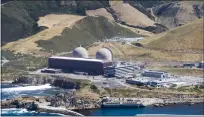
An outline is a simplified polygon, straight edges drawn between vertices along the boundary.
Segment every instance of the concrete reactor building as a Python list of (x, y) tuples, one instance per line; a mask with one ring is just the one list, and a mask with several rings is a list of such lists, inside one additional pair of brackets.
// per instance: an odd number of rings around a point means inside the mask
[(78, 47), (72, 51), (72, 57), (68, 57), (54, 56), (49, 58), (48, 63), (48, 68), (59, 69), (60, 69), (64, 72), (68, 72), (72, 73), (77, 72), (82, 72), (87, 73), (90, 75), (103, 75), (104, 73), (104, 69), (107, 67), (112, 65), (112, 54), (110, 50), (103, 48), (98, 51), (96, 55), (96, 59), (94, 58), (90, 58), (88, 57), (88, 53), (86, 49), (82, 47)]
[(78, 47), (74, 49), (72, 53), (72, 56), (78, 58), (88, 58), (88, 53), (86, 49), (82, 47)]
[(99, 50), (96, 54), (96, 59), (105, 60), (112, 61), (112, 52), (107, 48), (103, 48), (99, 49)]

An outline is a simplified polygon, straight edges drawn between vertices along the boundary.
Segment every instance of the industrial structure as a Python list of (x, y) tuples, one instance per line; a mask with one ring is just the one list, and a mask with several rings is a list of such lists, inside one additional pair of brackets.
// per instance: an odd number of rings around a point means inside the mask
[(198, 68), (204, 68), (204, 61), (203, 61), (199, 63)]
[(191, 82), (191, 80), (187, 81), (185, 79), (173, 78), (162, 78), (158, 79), (147, 77), (139, 77), (141, 78), (136, 78), (126, 79), (126, 83), (140, 86), (148, 86), (157, 87), (161, 88), (159, 87), (164, 87), (168, 88), (172, 86), (181, 87), (179, 86), (184, 86), (199, 85), (201, 84), (202, 80), (200, 82), (196, 82), (192, 80)]
[(116, 77), (120, 78), (125, 77), (133, 77), (134, 72), (135, 70), (135, 66), (131, 64), (123, 62), (120, 62), (116, 64), (115, 65), (106, 67), (104, 73), (105, 76), (108, 77)]
[(88, 53), (86, 49), (82, 47), (78, 47), (74, 49), (72, 53), (72, 56), (76, 58), (88, 58)]
[(87, 73), (90, 75), (103, 75), (104, 73), (104, 69), (107, 67), (112, 65), (112, 55), (111, 51), (106, 48), (103, 48), (99, 50), (96, 54), (96, 58), (88, 58), (88, 53), (85, 48), (81, 47), (77, 47), (77, 48), (73, 50), (72, 55), (72, 57), (68, 57), (54, 56), (49, 58), (48, 61), (48, 69), (60, 69), (64, 72), (73, 73), (78, 72), (82, 72)]
[(99, 48), (99, 52), (98, 50), (96, 54), (96, 59), (105, 60), (113, 61), (111, 60), (113, 59), (111, 50), (110, 50), (107, 48), (101, 48), (100, 50)]
[[(121, 82), (127, 82), (125, 83), (143, 86), (164, 87), (178, 86), (182, 86), (199, 85), (203, 83), (203, 79), (195, 80), (191, 78), (187, 81), (186, 78), (178, 78), (178, 76), (171, 76), (165, 71), (161, 71), (149, 70), (141, 69), (141, 65), (140, 67), (139, 64), (133, 64), (129, 62), (114, 62), (112, 52), (107, 48), (103, 48), (99, 49), (96, 53), (96, 57), (94, 58), (89, 58), (88, 53), (85, 48), (81, 47), (78, 47), (73, 50), (72, 55), (71, 57), (67, 57), (57, 56), (49, 57), (48, 62), (48, 68), (42, 69), (41, 70), (42, 73), (60, 74), (61, 73), (73, 73), (79, 75), (101, 75), (101, 78), (105, 76), (105, 77), (109, 77), (124, 78), (119, 80), (118, 84), (124, 84)], [(116, 103), (118, 104), (114, 104), (111, 102), (107, 102), (103, 104), (103, 105), (107, 107), (111, 107), (116, 105), (119, 106), (119, 107), (124, 106), (133, 106), (137, 105), (138, 107), (139, 103), (137, 102), (130, 102), (131, 104), (130, 105), (128, 100), (128, 102), (120, 102), (120, 101)], [(200, 68), (204, 68), (204, 62), (200, 62), (198, 67)], [(108, 87), (108, 85), (104, 82), (102, 83)], [(188, 66), (192, 66), (191, 63), (190, 65), (186, 65)]]
[(183, 67), (187, 67), (191, 68), (197, 66), (193, 63), (185, 63), (184, 62)]
[(161, 78), (167, 78), (168, 77), (168, 73), (165, 71), (160, 71), (148, 70), (144, 70), (142, 74), (142, 76), (148, 77)]

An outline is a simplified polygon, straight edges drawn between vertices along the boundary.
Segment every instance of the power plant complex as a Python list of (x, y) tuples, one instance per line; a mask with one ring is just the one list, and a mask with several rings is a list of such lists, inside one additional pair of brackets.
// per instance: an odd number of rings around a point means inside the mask
[[(168, 73), (165, 71), (159, 71), (143, 69), (138, 65), (132, 63), (121, 61), (123, 62), (119, 62), (113, 61), (113, 55), (111, 50), (107, 48), (102, 48), (97, 51), (94, 58), (90, 58), (86, 49), (82, 47), (76, 47), (72, 52), (72, 56), (67, 57), (63, 56), (53, 56), (48, 58), (48, 68), (42, 69), (41, 72), (48, 73), (71, 73), (83, 75), (82, 77), (87, 78), (89, 77), (84, 77), (90, 75), (94, 77), (95, 76), (99, 76), (100, 78), (105, 77), (115, 78), (120, 79), (125, 79), (126, 84), (142, 85), (146, 85), (156, 87), (170, 87), (174, 85), (178, 86), (195, 85), (200, 84), (200, 79), (197, 81), (191, 80), (187, 81), (177, 77), (172, 76)], [(203, 68), (203, 64), (204, 62), (199, 63), (199, 68)]]
[(89, 58), (88, 53), (86, 49), (82, 47), (78, 47), (72, 51), (72, 57), (68, 57), (54, 56), (49, 58), (48, 61), (48, 69), (60, 69), (64, 72), (70, 73), (81, 72), (86, 73), (90, 75), (103, 75), (104, 73), (104, 69), (109, 66), (112, 66), (113, 63), (112, 58), (112, 52), (107, 48), (101, 48), (96, 54), (96, 58)]

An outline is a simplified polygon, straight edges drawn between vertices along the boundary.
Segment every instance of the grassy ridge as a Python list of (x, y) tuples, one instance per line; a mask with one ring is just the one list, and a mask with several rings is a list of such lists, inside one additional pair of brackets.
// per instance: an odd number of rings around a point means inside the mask
[(65, 52), (70, 51), (76, 47), (81, 45), (85, 47), (86, 46), (87, 46), (91, 43), (104, 39), (109, 38), (116, 36), (135, 37), (139, 36), (130, 30), (120, 26), (118, 24), (110, 22), (106, 18), (101, 16), (99, 17), (93, 17), (89, 16), (77, 22), (76, 23), (72, 28), (65, 28), (62, 33), (61, 36), (58, 36), (48, 40), (43, 40), (37, 41), (38, 45), (44, 49), (45, 51), (49, 51), (53, 50), (55, 52)]

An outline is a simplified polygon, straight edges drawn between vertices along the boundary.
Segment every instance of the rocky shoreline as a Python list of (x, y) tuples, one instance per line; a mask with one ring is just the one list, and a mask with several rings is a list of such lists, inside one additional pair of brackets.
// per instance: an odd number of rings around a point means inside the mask
[(59, 87), (65, 89), (80, 89), (83, 84), (83, 82), (81, 81), (77, 81), (77, 80), (65, 77), (54, 76), (44, 75), (24, 75), (26, 76), (21, 76), (15, 79), (12, 83), (13, 84), (23, 84), (36, 85), (51, 84), (53, 86)]
[[(29, 111), (43, 112), (54, 113), (58, 113), (66, 115), (77, 116), (82, 116), (81, 114), (77, 113), (77, 110), (92, 109), (101, 108), (101, 99), (95, 100), (77, 96), (75, 91), (79, 89), (83, 86), (83, 82), (77, 81), (69, 78), (65, 78), (54, 76), (39, 75), (39, 76), (34, 75), (29, 75), (27, 76), (22, 76), (16, 79), (12, 82), (12, 84), (23, 85), (29, 84), (30, 85), (40, 85), (49, 83), (53, 86), (59, 87), (63, 89), (63, 92), (58, 93), (51, 96), (39, 96), (41, 97), (25, 96), (19, 97), (2, 101), (1, 108), (25, 108)], [(192, 105), (192, 104), (204, 102), (204, 98), (202, 96), (200, 97), (190, 96), (186, 98), (172, 97), (170, 100), (169, 98), (165, 99), (158, 99), (163, 101), (161, 101), (155, 102), (145, 106), (157, 106), (155, 107), (177, 104), (187, 104)], [(70, 89), (74, 89), (75, 90), (70, 90)], [(11, 81), (8, 82), (11, 83)]]
[[(101, 108), (99, 100), (97, 103), (95, 100), (95, 102), (81, 98), (75, 97), (75, 96), (74, 92), (65, 92), (63, 93), (59, 93), (53, 96), (40, 97), (36, 97), (28, 96), (20, 97), (12, 99), (7, 99), (6, 101), (2, 101), (1, 108), (25, 108), (29, 111), (43, 112), (54, 113), (58, 113), (66, 115), (77, 116), (83, 116), (82, 114), (78, 113), (76, 113), (80, 110), (88, 110), (92, 109)], [(159, 107), (172, 105), (177, 104), (186, 104), (191, 105), (199, 103), (204, 103), (204, 102), (203, 98), (187, 98), (183, 100), (175, 99), (166, 99), (162, 101), (152, 103), (146, 106), (152, 106)]]
[(82, 116), (82, 115), (76, 112), (70, 110), (77, 109), (85, 109), (100, 108), (100, 101), (98, 100), (85, 99), (85, 98), (77, 96), (76, 94), (76, 90), (67, 90), (65, 89), (60, 92), (61, 93), (54, 94), (50, 96), (23, 96), (10, 99), (6, 99), (5, 101), (2, 100), (1, 106), (2, 110), (4, 108), (24, 108), (28, 110), (29, 111), (43, 112), (54, 113), (58, 113), (66, 115), (77, 116)]

